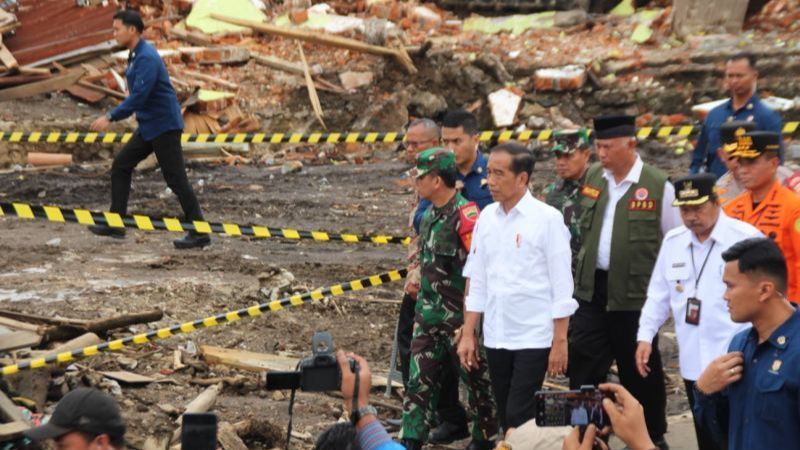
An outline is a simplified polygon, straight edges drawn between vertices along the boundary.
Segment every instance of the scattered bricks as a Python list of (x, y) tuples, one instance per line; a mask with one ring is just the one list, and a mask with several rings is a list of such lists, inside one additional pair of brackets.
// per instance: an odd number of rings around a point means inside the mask
[(363, 86), (366, 86), (371, 84), (373, 80), (373, 72), (361, 72), (347, 71), (339, 74), (339, 78), (342, 85), (345, 89), (349, 91), (357, 89)]
[(570, 65), (559, 68), (540, 69), (535, 72), (534, 81), (534, 86), (537, 91), (568, 91), (580, 89), (585, 84), (587, 76), (585, 66)]
[(419, 29), (424, 31), (428, 31), (439, 28), (442, 22), (441, 16), (436, 12), (425, 6), (415, 6), (410, 9), (409, 16), (412, 22), (417, 24)]
[(676, 126), (688, 123), (688, 118), (683, 114), (673, 114), (671, 115), (667, 115), (661, 116), (660, 121), (660, 126)]
[(309, 14), (307, 9), (303, 9), (301, 10), (297, 10), (289, 12), (289, 18), (292, 23), (296, 24), (300, 24), (305, 22), (309, 19)]
[(244, 63), (250, 59), (250, 52), (245, 48), (233, 46), (221, 46), (208, 48), (200, 47), (181, 49), (182, 60), (187, 63), (210, 64), (221, 64)]

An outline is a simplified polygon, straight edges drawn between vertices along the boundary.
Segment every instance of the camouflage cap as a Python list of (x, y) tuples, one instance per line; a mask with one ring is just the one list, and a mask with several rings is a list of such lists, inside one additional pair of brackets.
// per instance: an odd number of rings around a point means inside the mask
[(583, 128), (575, 130), (556, 131), (553, 136), (554, 143), (552, 149), (553, 152), (557, 154), (571, 154), (580, 149), (589, 149), (591, 142), (588, 130)]
[(423, 176), (434, 170), (439, 170), (443, 171), (456, 169), (455, 154), (450, 150), (444, 148), (436, 147), (418, 153), (416, 161), (417, 175), (418, 178)]

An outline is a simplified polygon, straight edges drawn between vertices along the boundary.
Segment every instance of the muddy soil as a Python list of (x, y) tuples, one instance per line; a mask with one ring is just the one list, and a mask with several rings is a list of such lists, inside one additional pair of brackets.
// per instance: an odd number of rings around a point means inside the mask
[[(130, 231), (125, 241), (97, 238), (79, 225), (31, 222), (5, 217), (0, 222), (0, 308), (53, 317), (93, 318), (157, 308), (165, 310), (164, 319), (156, 324), (135, 326), (105, 337), (115, 338), (267, 301), (271, 286), (266, 275), (285, 268), (296, 278), (281, 294), (306, 291), (404, 266), (405, 250), (402, 246), (239, 239), (215, 236), (212, 245), (203, 251), (180, 251), (173, 249), (171, 233)], [(163, 376), (168, 381), (141, 387), (123, 385), (119, 398), (130, 424), (132, 442), (139, 446), (148, 435), (171, 433), (173, 417), (169, 405), (180, 408), (205, 389), (192, 380), (240, 374), (247, 378), (243, 385), (225, 387), (215, 407), (221, 421), (234, 422), (248, 418), (265, 419), (278, 428), (246, 442), (251, 449), (268, 449), (281, 445), (274, 436), (286, 427), (287, 396), (264, 391), (261, 375), (205, 364), (190, 357), (191, 367), (173, 372), (173, 351), (180, 347), (210, 345), (301, 357), (310, 353), (310, 341), (314, 330), (330, 330), (337, 347), (357, 352), (368, 359), (377, 373), (387, 373), (398, 305), (384, 301), (401, 299), (402, 283), (398, 282), (316, 303), (156, 342), (80, 362), (80, 376), (69, 375), (72, 384), (98, 379), (93, 370), (128, 370), (145, 375)], [(189, 175), (208, 220), (341, 232), (405, 235), (409, 190), (396, 184), (406, 167), (390, 149), (377, 153), (370, 164), (306, 166), (301, 173), (282, 175), (280, 171), (261, 167), (222, 167), (189, 163)], [(105, 210), (109, 200), (109, 177), (105, 170), (73, 168), (42, 173), (14, 173), (0, 175), (0, 200)], [(295, 448), (309, 448), (316, 436), (341, 416), (340, 400), (326, 395), (298, 394), (294, 429), (306, 438), (295, 440)], [(178, 201), (168, 192), (158, 169), (135, 174), (129, 212), (157, 217), (179, 215)], [(669, 334), (661, 340), (670, 383), (669, 415), (687, 410), (678, 373), (675, 342)], [(551, 161), (538, 164), (533, 184), (537, 191), (554, 177)], [(675, 171), (686, 162), (650, 149), (647, 154)], [(374, 397), (400, 407), (400, 395), (386, 399), (375, 388)], [(382, 418), (398, 417), (396, 410), (380, 407)], [(64, 371), (62, 367), (52, 374), (57, 378)]]

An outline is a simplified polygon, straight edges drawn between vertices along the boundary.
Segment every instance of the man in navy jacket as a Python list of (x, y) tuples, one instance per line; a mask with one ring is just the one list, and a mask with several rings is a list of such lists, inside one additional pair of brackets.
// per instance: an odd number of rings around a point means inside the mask
[[(115, 14), (113, 24), (115, 38), (118, 44), (129, 49), (130, 53), (126, 75), (128, 83), (129, 97), (110, 112), (91, 123), (92, 131), (104, 131), (112, 121), (120, 121), (135, 113), (138, 127), (134, 135), (114, 160), (112, 167), (112, 197), (111, 212), (126, 214), (133, 168), (154, 151), (168, 186), (177, 195), (187, 221), (203, 221), (200, 206), (187, 177), (181, 146), (181, 136), (184, 125), (176, 93), (171, 84), (168, 72), (156, 49), (140, 37), (145, 26), (139, 14), (131, 10), (121, 10)], [(182, 249), (202, 247), (210, 244), (210, 236), (190, 231), (184, 238), (174, 241), (176, 248)], [(97, 235), (124, 238), (125, 228), (112, 228), (105, 225), (91, 226), (90, 231)]]

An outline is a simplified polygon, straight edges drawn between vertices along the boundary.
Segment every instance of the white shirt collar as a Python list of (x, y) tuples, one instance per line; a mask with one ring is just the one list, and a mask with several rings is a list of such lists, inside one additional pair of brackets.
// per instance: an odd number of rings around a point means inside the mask
[(628, 182), (632, 184), (638, 183), (643, 169), (643, 162), (640, 156), (637, 151), (635, 162), (631, 169), (623, 180), (618, 184), (616, 182), (614, 176), (611, 172), (604, 168), (603, 175), (607, 181), (614, 186), (618, 186)]
[(529, 216), (535, 213), (535, 200), (530, 192), (527, 188), (526, 191), (522, 198), (518, 201), (516, 205), (510, 209), (507, 215), (502, 206), (503, 205), (498, 203), (497, 214), (501, 216), (507, 216), (511, 215), (515, 210), (524, 216)]
[(733, 244), (729, 241), (729, 237), (726, 232), (730, 222), (732, 219), (726, 215), (721, 208), (719, 215), (719, 217), (708, 239), (701, 244), (693, 232), (689, 231), (690, 240), (686, 245), (693, 243), (696, 245), (706, 245), (713, 241), (719, 244), (724, 245)]

